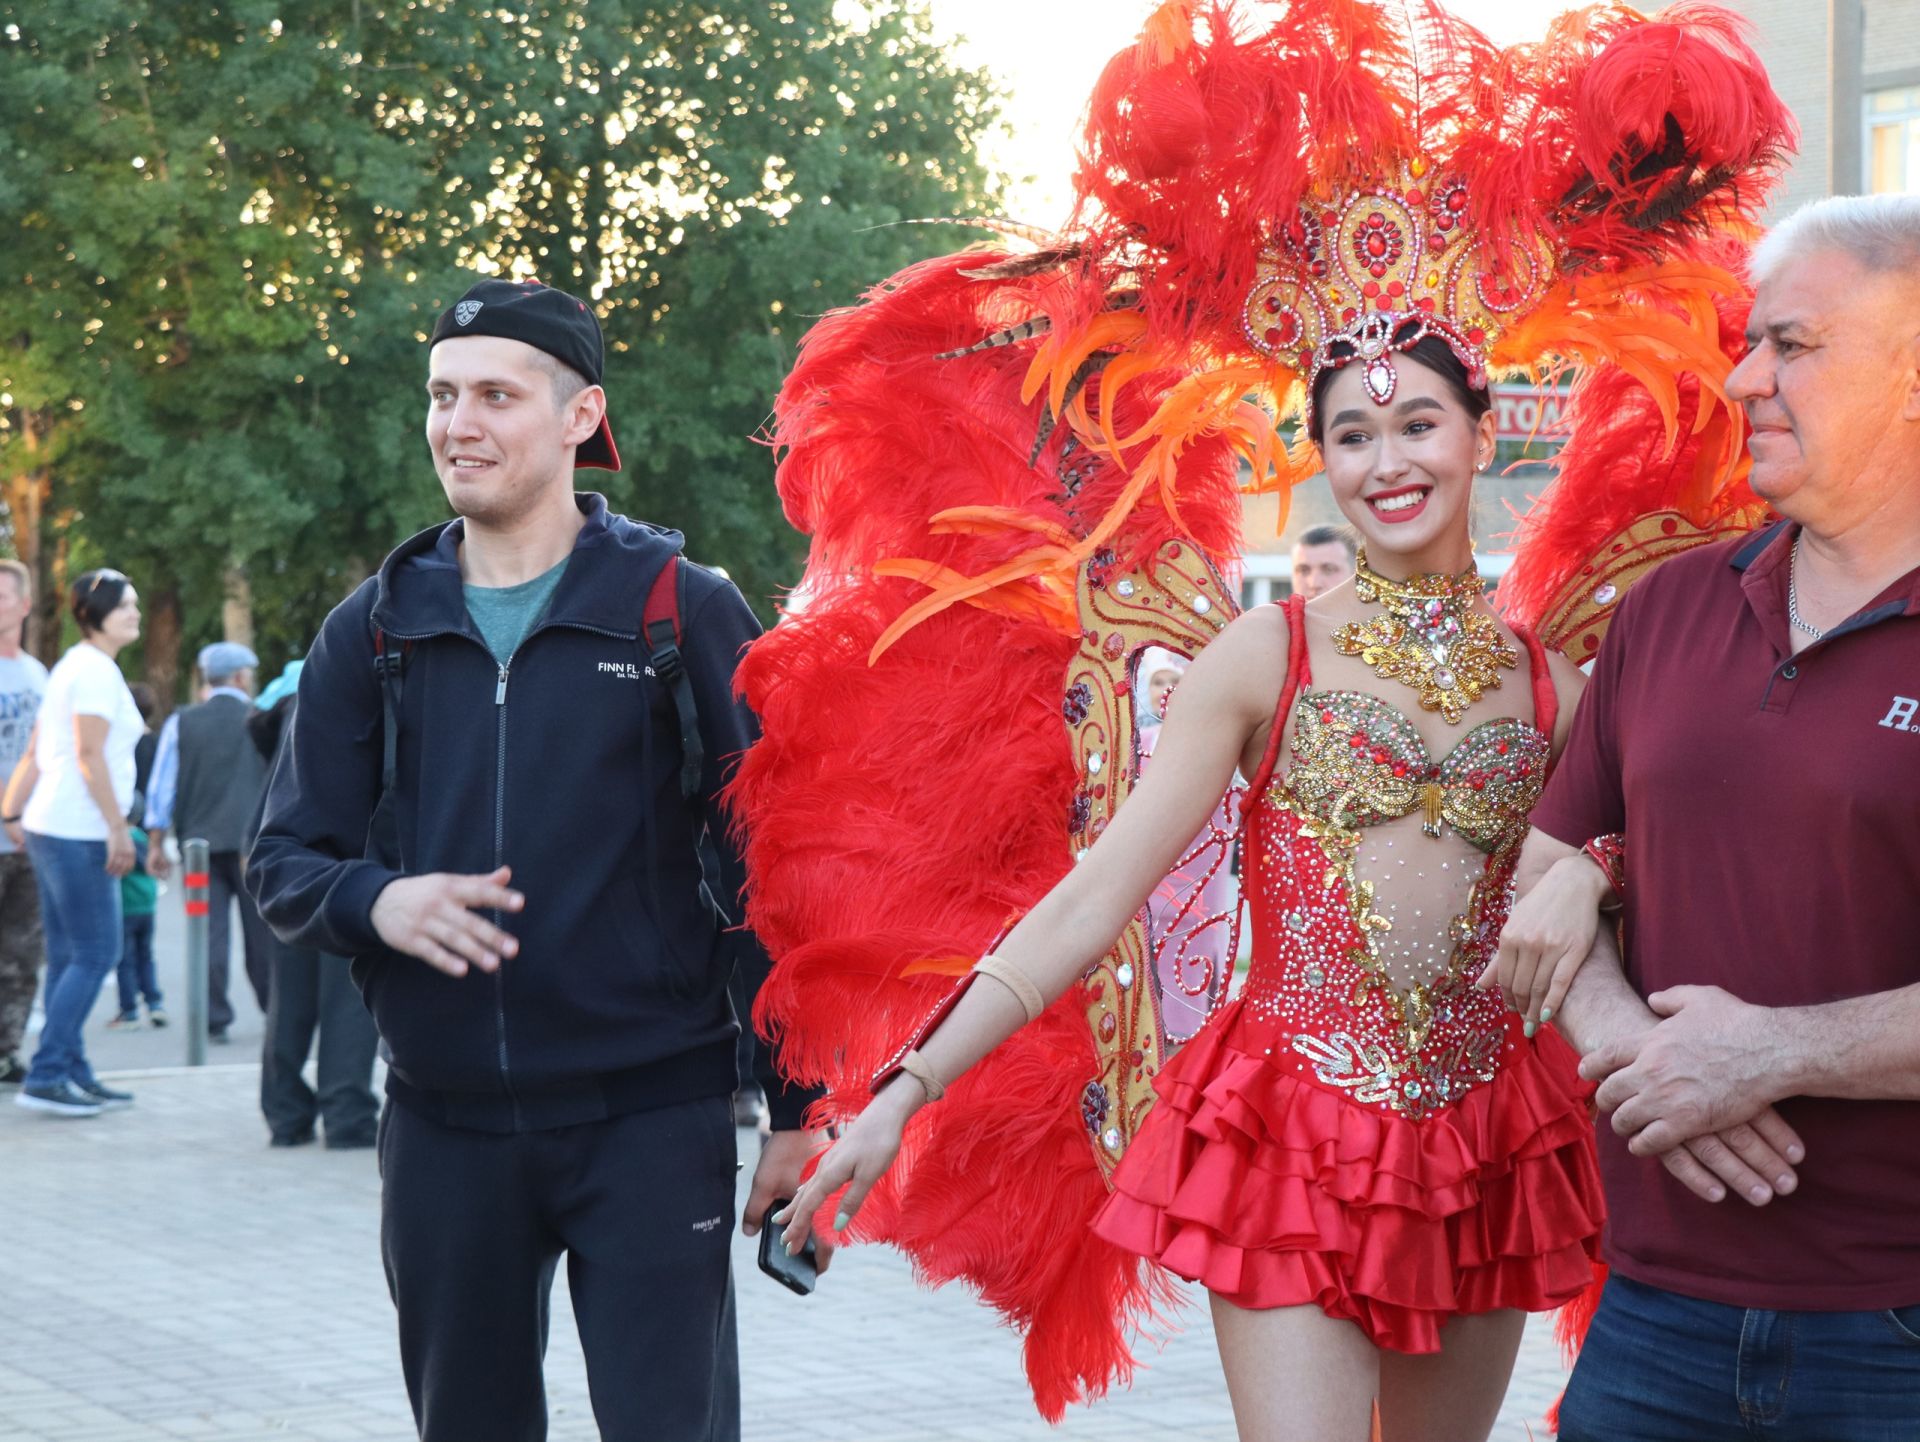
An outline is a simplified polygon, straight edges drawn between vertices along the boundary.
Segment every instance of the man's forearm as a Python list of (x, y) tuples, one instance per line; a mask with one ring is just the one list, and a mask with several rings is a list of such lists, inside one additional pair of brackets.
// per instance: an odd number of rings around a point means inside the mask
[(1566, 1040), (1583, 1055), (1615, 1039), (1646, 1029), (1659, 1020), (1624, 976), (1618, 945), (1611, 924), (1603, 924), (1559, 1011), (1555, 1013), (1554, 1024)]
[(37, 783), (39, 774), (36, 760), (30, 750), (21, 759), (9, 778), (4, 793), (0, 798), (0, 815), (16, 817), (22, 814)]
[(1920, 984), (1815, 1006), (1776, 1009), (1771, 1016), (1785, 1048), (1783, 1094), (1855, 1099), (1920, 1100)]

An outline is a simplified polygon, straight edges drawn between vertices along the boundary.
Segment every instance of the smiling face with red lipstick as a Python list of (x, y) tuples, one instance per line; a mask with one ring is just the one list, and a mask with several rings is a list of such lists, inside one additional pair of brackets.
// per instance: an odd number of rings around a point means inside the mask
[(1388, 404), (1376, 404), (1362, 384), (1362, 366), (1352, 364), (1323, 376), (1315, 398), (1314, 415), (1323, 419), (1318, 439), (1335, 501), (1362, 538), (1370, 564), (1378, 572), (1396, 577), (1462, 572), (1471, 566), (1470, 507), (1472, 476), (1493, 459), (1497, 429), (1485, 392), (1468, 390), (1465, 370), (1441, 340), (1431, 339), (1389, 357), (1398, 379)]

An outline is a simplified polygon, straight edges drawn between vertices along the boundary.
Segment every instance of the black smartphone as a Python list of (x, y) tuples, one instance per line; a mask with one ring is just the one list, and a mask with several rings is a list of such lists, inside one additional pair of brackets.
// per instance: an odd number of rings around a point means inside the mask
[(809, 1295), (814, 1290), (818, 1277), (814, 1237), (810, 1235), (807, 1242), (798, 1254), (789, 1255), (783, 1243), (786, 1226), (771, 1219), (773, 1215), (790, 1205), (790, 1197), (774, 1200), (768, 1209), (761, 1233), (758, 1260), (759, 1269), (798, 1295)]

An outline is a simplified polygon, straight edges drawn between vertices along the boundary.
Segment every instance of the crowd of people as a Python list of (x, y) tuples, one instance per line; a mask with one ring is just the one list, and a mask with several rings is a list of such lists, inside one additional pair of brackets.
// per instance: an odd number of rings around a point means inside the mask
[[(240, 642), (213, 642), (198, 653), (199, 700), (160, 719), (153, 688), (125, 681), (115, 657), (141, 634), (138, 594), (129, 577), (102, 567), (74, 579), (67, 609), (80, 637), (49, 673), (19, 645), (31, 591), (31, 573), (18, 561), (0, 562), (0, 761), (8, 776), (0, 802), (5, 851), (0, 851), (0, 1085), (14, 1086), (17, 1106), (56, 1117), (89, 1118), (134, 1104), (132, 1093), (102, 1083), (88, 1060), (84, 1029), (111, 975), (118, 1003), (105, 1028), (119, 1032), (170, 1025), (154, 950), (160, 887), (177, 864), (167, 844), (169, 830), (210, 843), (206, 1039), (226, 1045), (234, 1016), (228, 985), (231, 922), (237, 910), (246, 971), (266, 1024), (260, 1103), (275, 1147), (313, 1141), (320, 1120), (329, 1148), (371, 1147), (377, 1105), (372, 1086), (377, 1035), (346, 981), (346, 962), (289, 947), (270, 935), (240, 881), (266, 778), (293, 695), (285, 685), (255, 700), (257, 656)], [(30, 1064), (19, 1055), (38, 993), (42, 1024)], [(302, 1077), (319, 1032), (319, 1092)]]
[[(1758, 204), (1792, 127), (1732, 20), (1706, 5), (1579, 28), (1501, 66), (1448, 28), (1401, 35), (1406, 48), (1455, 45), (1420, 115), (1456, 110), (1446, 169), (1400, 125), (1401, 49), (1326, 66), (1327, 31), (1306, 26), (1265, 47), (1172, 4), (1104, 83), (1090, 117), (1089, 232), (1039, 253), (930, 262), (819, 324), (776, 410), (787, 512), (816, 531), (804, 605), (766, 637), (726, 576), (689, 561), (679, 532), (619, 516), (574, 471), (618, 468), (599, 325), (587, 301), (539, 283), (481, 279), (437, 318), (426, 348), (426, 444), (453, 518), (405, 541), (325, 621), (307, 657), (258, 697), (252, 651), (224, 642), (200, 652), (201, 696), (154, 731), (114, 660), (140, 633), (134, 582), (102, 568), (70, 587), (79, 640), (47, 674), (16, 643), (32, 578), (0, 562), (0, 1051), (22, 1108), (84, 1118), (133, 1101), (92, 1071), (83, 1031), (108, 974), (123, 967), (115, 1025), (163, 1025), (150, 918), (175, 836), (210, 843), (210, 1038), (228, 1034), (231, 903), (248, 981), (268, 1017), (261, 1100), (272, 1144), (379, 1148), (383, 1261), (422, 1442), (542, 1438), (548, 1294), (564, 1257), (600, 1434), (624, 1442), (740, 1436), (732, 1245), (741, 1083), (761, 1089), (769, 1126), (738, 1223), (786, 1285), (810, 1288), (845, 1240), (895, 1242), (931, 1277), (964, 1276), (1029, 1329), (1027, 1360), (1043, 1410), (1106, 1386), (1158, 1268), (1206, 1290), (1240, 1435), (1265, 1442), (1427, 1442), (1488, 1436), (1529, 1314), (1565, 1308), (1585, 1336), (1559, 1421), (1566, 1442), (1900, 1442), (1920, 1436), (1920, 968), (1920, 678), (1920, 197), (1825, 200), (1778, 223), (1748, 257), (1718, 233)], [(1060, 735), (1105, 701), (1140, 708), (1133, 756), (1092, 749), (1060, 801), (1087, 845), (1070, 858), (1044, 816), (1045, 885), (1006, 842), (962, 875), (910, 854), (912, 817), (879, 814), (861, 714), (913, 717), (965, 666), (988, 625), (1051, 671), (1004, 713), (1052, 786)], [(1578, 346), (1613, 406), (1575, 408), (1560, 483), (1520, 546), (1574, 601), (1494, 607), (1473, 560), (1471, 494), (1496, 452), (1491, 371), (1555, 366)], [(1345, 522), (1300, 537), (1289, 598), (1216, 626), (1204, 566), (1247, 459), (1285, 464), (1239, 400), (1259, 385), (1296, 418)], [(1273, 79), (1356, 132), (1303, 155), (1290, 221), (1213, 234), (1244, 193), (1203, 134), (1245, 161), (1241, 127), (1184, 102)], [(1588, 169), (1550, 177), (1485, 149), (1510, 104), (1465, 123), (1497, 80)], [(1608, 130), (1605, 74), (1684, 56), (1664, 104)], [(1190, 566), (1136, 639), (1061, 608), (1119, 606), (1176, 560)], [(1154, 992), (1113, 1076), (1086, 1077), (1139, 960)], [(997, 507), (935, 500), (912, 468), (1002, 467)], [(1072, 645), (1128, 664), (1120, 695), (1052, 684)], [(1253, 936), (1242, 981), (1224, 944), (1235, 846)], [(1402, 23), (1362, 0), (1323, 0), (1351, 40)], [(45, 1018), (31, 1063), (17, 1061), (43, 931)], [(980, 787), (925, 739), (914, 784)], [(911, 510), (933, 550), (905, 563), (886, 524)], [(1120, 463), (1129, 447), (1161, 471), (1158, 499)], [(1580, 665), (1547, 645), (1601, 621)], [(1168, 612), (1218, 634), (1184, 655)], [(384, 1109), (370, 1091), (376, 1035), (388, 1059)], [(946, 396), (945, 430), (900, 397)], [(1055, 314), (1001, 330), (1042, 292)], [(1178, 115), (1179, 146), (1140, 138)], [(765, 1046), (741, 1046), (756, 997)], [(300, 1074), (318, 1030), (318, 1091)]]

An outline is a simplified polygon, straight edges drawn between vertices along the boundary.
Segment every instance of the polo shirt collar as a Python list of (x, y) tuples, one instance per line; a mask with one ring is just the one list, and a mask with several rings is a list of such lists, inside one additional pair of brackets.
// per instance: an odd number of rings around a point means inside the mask
[[(1740, 585), (1752, 610), (1785, 656), (1792, 651), (1787, 610), (1791, 557), (1801, 527), (1783, 518), (1764, 529), (1734, 550), (1729, 563), (1741, 576)], [(1890, 584), (1855, 615), (1828, 631), (1822, 641), (1829, 641), (1843, 633), (1898, 616), (1920, 615), (1920, 567), (1916, 567)]]

